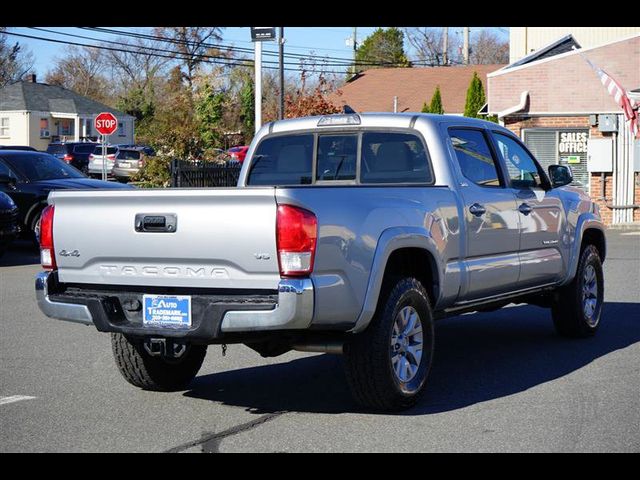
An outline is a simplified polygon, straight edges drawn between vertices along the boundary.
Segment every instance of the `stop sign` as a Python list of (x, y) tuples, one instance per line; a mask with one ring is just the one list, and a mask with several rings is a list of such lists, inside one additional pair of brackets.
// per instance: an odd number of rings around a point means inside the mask
[(118, 123), (116, 117), (112, 114), (108, 112), (102, 112), (96, 116), (94, 123), (95, 128), (97, 132), (103, 135), (110, 135), (114, 133), (117, 128)]

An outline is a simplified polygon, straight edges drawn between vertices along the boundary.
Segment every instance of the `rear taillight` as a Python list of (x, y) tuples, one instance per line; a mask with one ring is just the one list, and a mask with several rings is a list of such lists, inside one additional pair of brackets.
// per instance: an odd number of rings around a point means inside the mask
[(113, 155), (107, 155), (107, 159), (110, 160), (115, 160), (115, 154), (111, 154)]
[(49, 205), (42, 211), (40, 222), (40, 243), (41, 261), (42, 267), (46, 270), (54, 270), (56, 267), (53, 239), (53, 229), (54, 209), (54, 205)]
[(64, 155), (63, 159), (66, 163), (70, 163), (74, 158), (73, 155), (67, 154), (65, 155)]
[(94, 159), (94, 155), (92, 154), (89, 155), (89, 160), (93, 160)]
[(311, 212), (301, 208), (289, 205), (280, 205), (277, 210), (276, 233), (279, 267), (281, 276), (308, 276), (313, 270), (317, 238), (317, 217)]

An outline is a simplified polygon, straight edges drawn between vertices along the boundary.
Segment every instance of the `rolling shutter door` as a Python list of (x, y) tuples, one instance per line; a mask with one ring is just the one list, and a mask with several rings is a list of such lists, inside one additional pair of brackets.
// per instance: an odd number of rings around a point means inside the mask
[(557, 164), (557, 132), (555, 131), (524, 131), (524, 142), (536, 159), (543, 167), (545, 171), (548, 171), (548, 166)]

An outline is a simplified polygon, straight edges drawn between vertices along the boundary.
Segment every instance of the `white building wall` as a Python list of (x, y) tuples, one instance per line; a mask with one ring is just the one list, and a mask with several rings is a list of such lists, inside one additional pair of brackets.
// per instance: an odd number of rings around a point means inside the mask
[(9, 133), (3, 136), (0, 129), (0, 145), (29, 145), (29, 119), (28, 112), (24, 111), (0, 111), (0, 119), (5, 118), (9, 118)]
[(568, 34), (572, 34), (582, 48), (588, 48), (604, 44), (640, 33), (640, 27), (510, 27), (510, 55), (509, 62), (512, 63), (518, 60), (534, 51), (551, 43)]

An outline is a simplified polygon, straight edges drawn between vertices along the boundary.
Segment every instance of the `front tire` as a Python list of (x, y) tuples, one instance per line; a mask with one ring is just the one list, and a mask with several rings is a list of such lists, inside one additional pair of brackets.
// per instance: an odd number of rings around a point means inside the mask
[(604, 279), (601, 261), (598, 250), (592, 245), (587, 245), (581, 253), (576, 275), (570, 284), (559, 289), (552, 305), (552, 316), (555, 328), (558, 334), (567, 337), (579, 338), (593, 336), (599, 327), (604, 295)]
[(433, 318), (427, 294), (423, 286), (417, 279), (408, 277), (391, 282), (370, 324), (364, 332), (355, 335), (345, 346), (345, 368), (348, 384), (355, 399), (360, 405), (377, 410), (394, 411), (405, 409), (414, 405), (423, 391), (432, 364), (434, 343)]
[(141, 339), (130, 338), (118, 333), (111, 333), (112, 347), (116, 365), (124, 378), (131, 384), (144, 390), (159, 391), (175, 391), (185, 389), (197, 374), (205, 358), (207, 345), (189, 345), (180, 358), (168, 360), (161, 357), (151, 356), (145, 349)]

